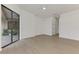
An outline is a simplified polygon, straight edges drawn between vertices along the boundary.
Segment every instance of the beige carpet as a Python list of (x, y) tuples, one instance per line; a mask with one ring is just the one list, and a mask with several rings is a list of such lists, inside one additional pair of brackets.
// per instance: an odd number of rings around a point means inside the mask
[(5, 48), (4, 47), (2, 52), (0, 52), (1, 53), (3, 53), (6, 54), (4, 53), (9, 54), (51, 54), (58, 53), (56, 54), (67, 53), (79, 53), (79, 41), (70, 40), (66, 39), (59, 39), (58, 35), (53, 36), (41, 35), (39, 36), (37, 36), (35, 37), (22, 40), (19, 41), (10, 45)]

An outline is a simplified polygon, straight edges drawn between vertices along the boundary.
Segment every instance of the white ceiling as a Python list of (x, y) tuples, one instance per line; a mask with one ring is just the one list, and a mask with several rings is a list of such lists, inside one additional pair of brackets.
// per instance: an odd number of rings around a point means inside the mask
[[(55, 16), (57, 16), (63, 13), (69, 12), (75, 10), (77, 10), (78, 9), (79, 11), (79, 4), (22, 4), (18, 6), (24, 10), (26, 10), (31, 13), (39, 17), (45, 18)], [(43, 7), (46, 7), (46, 10), (42, 10)]]

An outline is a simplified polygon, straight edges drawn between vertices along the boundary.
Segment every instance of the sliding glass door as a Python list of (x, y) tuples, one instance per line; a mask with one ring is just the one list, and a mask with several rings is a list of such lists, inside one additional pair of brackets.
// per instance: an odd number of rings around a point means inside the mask
[(6, 7), (2, 5), (1, 8), (2, 6), (2, 19), (1, 23), (2, 27), (2, 41), (1, 39), (2, 43), (1, 41), (2, 45), (1, 43), (2, 47), (8, 46), (10, 44), (15, 42), (15, 41), (19, 40), (19, 15), (15, 12)]
[(18, 39), (19, 33), (18, 29), (19, 31), (19, 17), (16, 13), (12, 12), (13, 16), (12, 15), (12, 19), (11, 22), (10, 20), (11, 24), (12, 29), (11, 27), (12, 30), (12, 38), (13, 42), (18, 40), (19, 38)]
[(10, 43), (11, 43), (11, 35), (10, 31), (12, 30), (8, 29), (8, 18), (11, 18), (11, 11), (10, 11), (4, 7), (2, 5), (2, 18), (1, 23), (2, 27), (1, 25), (2, 29), (2, 40), (1, 41), (2, 45), (1, 43), (2, 47)]

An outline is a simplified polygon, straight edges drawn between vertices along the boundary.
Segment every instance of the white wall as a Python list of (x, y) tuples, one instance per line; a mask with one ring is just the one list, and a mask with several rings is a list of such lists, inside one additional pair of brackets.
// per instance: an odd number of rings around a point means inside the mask
[(79, 10), (75, 10), (77, 11), (73, 11), (68, 13), (63, 14), (60, 16), (59, 25), (59, 36), (65, 38), (74, 39), (75, 40), (79, 40)]
[(44, 29), (43, 30), (44, 34), (51, 35), (57, 34), (55, 33), (56, 31), (56, 27), (55, 29), (56, 23), (56, 19), (53, 17), (49, 17), (51, 18), (44, 19), (44, 28), (43, 26)]
[(35, 16), (27, 12), (23, 11), (20, 12), (23, 12), (19, 15), (21, 16), (20, 22), (21, 26), (20, 24), (21, 28), (20, 26), (21, 33), (20, 31), (21, 37), (21, 39), (29, 37), (35, 36), (35, 32), (34, 28), (35, 22)]
[(44, 28), (44, 19), (38, 17), (35, 21), (35, 27), (34, 25), (35, 29), (35, 34), (38, 35), (44, 34), (43, 30)]
[(32, 14), (27, 12), (28, 11), (22, 11), (21, 15), (22, 13), (21, 22), (21, 26), (20, 24), (21, 28), (20, 27), (21, 31), (21, 38), (26, 38), (38, 35), (42, 34), (41, 30), (42, 32), (42, 22), (41, 21), (42, 19), (37, 17)]

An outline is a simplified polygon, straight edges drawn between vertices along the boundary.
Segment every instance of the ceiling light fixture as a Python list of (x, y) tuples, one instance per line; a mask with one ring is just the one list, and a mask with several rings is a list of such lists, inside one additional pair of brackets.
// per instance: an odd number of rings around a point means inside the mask
[(46, 8), (44, 7), (41, 9), (46, 10)]

